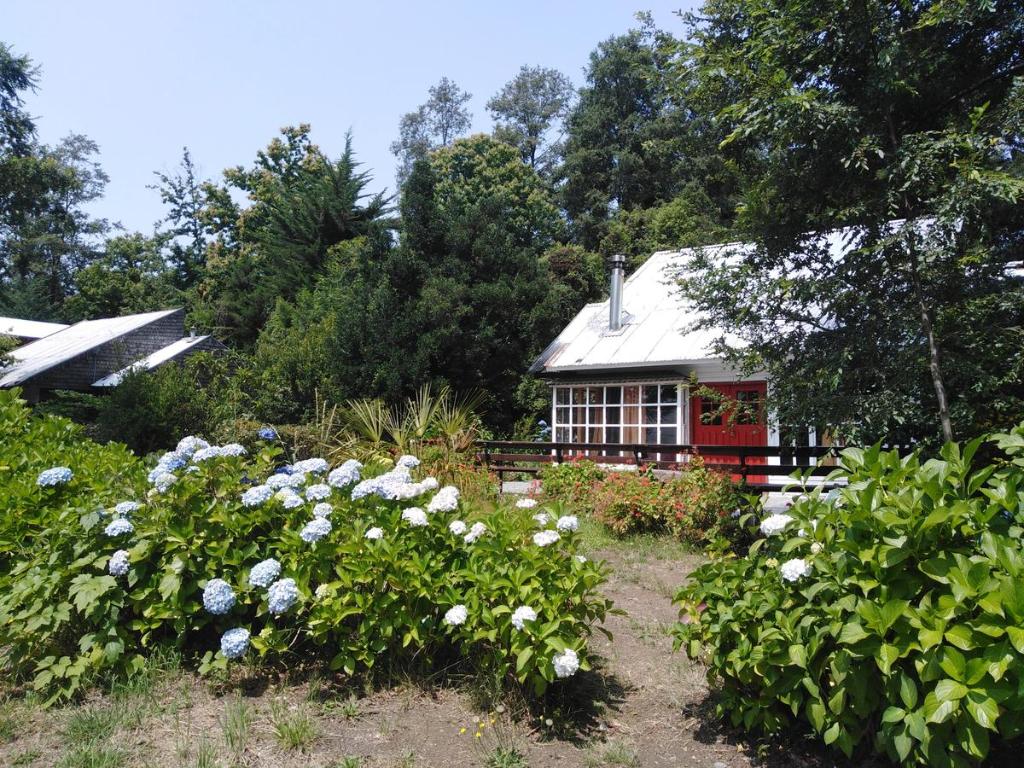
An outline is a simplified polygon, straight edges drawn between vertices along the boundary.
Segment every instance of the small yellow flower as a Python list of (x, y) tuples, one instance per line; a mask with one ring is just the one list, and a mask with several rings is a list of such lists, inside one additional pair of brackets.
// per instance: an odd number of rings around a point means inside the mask
[(479, 739), (482, 737), (482, 733), (478, 731), (475, 735), (476, 738)]
[(467, 729), (466, 727), (462, 727), (461, 729), (460, 727), (459, 734), (461, 735), (466, 733)]

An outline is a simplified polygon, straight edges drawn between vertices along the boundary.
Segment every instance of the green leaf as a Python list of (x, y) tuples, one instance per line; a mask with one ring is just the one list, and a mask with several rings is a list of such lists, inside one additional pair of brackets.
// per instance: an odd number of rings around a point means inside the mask
[(870, 636), (861, 624), (854, 622), (849, 622), (843, 626), (838, 639), (839, 643), (850, 645), (854, 644)]
[(923, 704), (923, 713), (928, 723), (942, 723), (949, 719), (958, 708), (959, 702), (954, 700), (940, 701), (934, 691), (927, 694)]
[(963, 684), (951, 679), (943, 679), (936, 685), (935, 694), (939, 702), (955, 701), (961, 699), (967, 695), (968, 689)]
[(949, 628), (946, 632), (944, 636), (947, 641), (953, 645), (963, 650), (973, 650), (976, 646), (973, 632), (967, 625), (959, 624)]
[(942, 648), (942, 656), (940, 662), (941, 667), (952, 679), (962, 682), (964, 681), (966, 669), (966, 662), (962, 653), (952, 647), (947, 646)]
[(999, 710), (997, 702), (985, 694), (984, 690), (973, 690), (968, 693), (965, 703), (965, 707), (978, 725), (989, 730), (997, 731), (996, 722), (999, 716)]
[(883, 644), (880, 648), (876, 657), (876, 663), (884, 675), (890, 675), (892, 666), (899, 658), (899, 651), (895, 646), (888, 644)]
[(792, 663), (801, 668), (806, 668), (807, 660), (806, 650), (804, 646), (800, 645), (790, 645), (788, 649), (789, 658)]
[(918, 700), (918, 693), (916, 685), (913, 679), (905, 673), (901, 671), (899, 682), (899, 689), (901, 699), (907, 709), (911, 710), (916, 707)]

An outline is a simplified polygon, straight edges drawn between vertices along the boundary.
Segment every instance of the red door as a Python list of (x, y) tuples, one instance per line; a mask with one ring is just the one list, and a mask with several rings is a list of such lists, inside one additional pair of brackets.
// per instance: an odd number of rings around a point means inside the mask
[[(742, 382), (738, 383), (702, 383), (702, 385), (721, 394), (722, 398), (691, 396), (691, 442), (698, 446), (767, 446), (768, 430), (765, 420), (764, 405), (766, 393), (766, 382)], [(702, 455), (707, 464), (739, 464), (739, 454), (706, 454)], [(746, 464), (765, 464), (767, 459), (763, 456), (747, 456)], [(750, 483), (766, 482), (765, 476), (747, 476)]]

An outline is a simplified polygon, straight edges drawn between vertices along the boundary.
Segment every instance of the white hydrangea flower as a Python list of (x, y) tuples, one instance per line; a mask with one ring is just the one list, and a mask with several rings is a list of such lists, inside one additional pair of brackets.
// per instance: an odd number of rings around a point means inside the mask
[(330, 596), (331, 592), (331, 588), (326, 584), (320, 584), (316, 589), (314, 595), (317, 600), (322, 600)]
[(517, 608), (513, 613), (511, 617), (511, 622), (517, 630), (523, 630), (525, 622), (537, 620), (537, 613), (533, 608), (524, 605)]
[(573, 515), (566, 515), (559, 518), (556, 524), (557, 530), (564, 532), (573, 532), (578, 530), (579, 526), (579, 522), (577, 516)]
[(119, 516), (125, 517), (138, 510), (141, 506), (138, 502), (132, 501), (125, 501), (117, 504), (114, 509), (114, 513)]
[(821, 543), (817, 542), (812, 542), (810, 549), (813, 554), (818, 554), (823, 550)]
[(473, 525), (465, 536), (464, 541), (469, 544), (473, 543), (481, 537), (487, 532), (487, 528), (485, 524), (481, 522), (475, 522)]
[(438, 491), (428, 504), (427, 511), (432, 513), (452, 511), (457, 508), (459, 499), (459, 490), (453, 486), (446, 486)]
[(428, 525), (428, 519), (426, 514), (423, 509), (416, 507), (412, 507), (403, 511), (401, 518), (414, 527), (422, 527)]
[(796, 582), (801, 578), (810, 574), (811, 568), (809, 564), (802, 558), (794, 558), (787, 561), (780, 566), (780, 574), (785, 581)]
[(309, 486), (306, 490), (306, 499), (312, 501), (322, 501), (327, 499), (331, 496), (332, 488), (327, 484), (320, 483)]
[(556, 655), (552, 658), (552, 662), (556, 676), (559, 678), (566, 678), (575, 674), (579, 668), (579, 661), (577, 653), (571, 649), (567, 649), (561, 653)]
[(432, 476), (428, 476), (421, 481), (418, 485), (425, 491), (436, 490), (439, 486), (439, 482), (436, 478)]
[(333, 512), (333, 508), (331, 504), (326, 502), (320, 502), (314, 506), (313, 513), (314, 517), (321, 518), (329, 518)]
[(302, 506), (304, 502), (303, 498), (291, 488), (283, 488), (275, 494), (275, 498), (280, 501), (285, 509), (293, 509)]
[(267, 478), (266, 485), (275, 490), (279, 490), (289, 486), (291, 476), (286, 473), (275, 473)]
[(165, 493), (178, 479), (175, 475), (167, 472), (163, 472), (157, 475), (153, 483), (155, 490), (159, 493)]
[(467, 527), (465, 522), (461, 520), (454, 520), (449, 525), (449, 531), (454, 535), (463, 535), (467, 531)]
[(453, 607), (446, 612), (443, 620), (446, 625), (453, 626), (457, 626), (462, 624), (468, 619), (468, 611), (465, 605), (460, 604)]
[(299, 461), (294, 463), (291, 467), (292, 473), (311, 474), (322, 474), (328, 471), (329, 465), (325, 459), (317, 457)]
[(561, 537), (556, 531), (550, 530), (544, 530), (533, 535), (533, 542), (538, 546), (543, 547), (551, 545), (559, 541)]
[(772, 536), (782, 531), (789, 523), (793, 521), (793, 517), (787, 514), (777, 513), (769, 516), (763, 519), (760, 525), (760, 531), (765, 536)]
[(329, 485), (335, 488), (341, 488), (360, 481), (362, 464), (355, 459), (348, 459), (341, 466), (332, 470), (328, 476), (327, 481)]
[(549, 523), (550, 519), (550, 515), (544, 511), (533, 516), (533, 520), (535, 521), (538, 527), (545, 527)]
[(365, 532), (365, 538), (369, 540), (378, 540), (382, 538), (384, 533), (382, 528), (378, 527), (372, 527)]
[(248, 580), (250, 585), (260, 588), (267, 588), (277, 579), (281, 572), (281, 565), (276, 559), (270, 558), (257, 564), (251, 569)]
[(522, 498), (517, 501), (515, 505), (517, 508), (524, 509), (528, 509), (536, 507), (538, 503), (537, 499), (529, 498)]
[(402, 467), (408, 469), (414, 468), (420, 465), (420, 459), (412, 455), (403, 455), (396, 461), (395, 465), (398, 467)]
[(587, 558), (585, 556), (581, 555), (576, 555), (575, 558), (578, 563), (583, 564), (587, 562)]

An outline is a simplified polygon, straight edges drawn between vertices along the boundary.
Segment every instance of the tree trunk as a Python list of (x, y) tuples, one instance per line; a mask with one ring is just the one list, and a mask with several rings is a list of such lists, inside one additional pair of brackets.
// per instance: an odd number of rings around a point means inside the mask
[(940, 419), (944, 441), (949, 442), (953, 441), (953, 434), (946, 390), (940, 364), (940, 352), (935, 336), (932, 315), (924, 296), (921, 285), (915, 248), (911, 244), (911, 271), (912, 281), (920, 315), (921, 325), (927, 339), (929, 351), (929, 368), (938, 403)]

